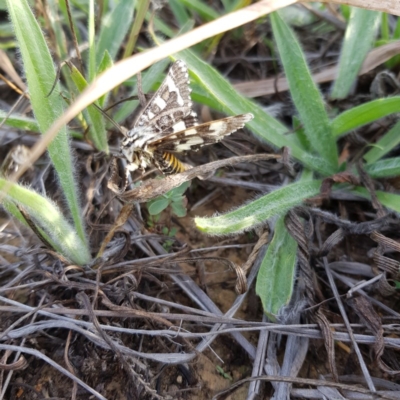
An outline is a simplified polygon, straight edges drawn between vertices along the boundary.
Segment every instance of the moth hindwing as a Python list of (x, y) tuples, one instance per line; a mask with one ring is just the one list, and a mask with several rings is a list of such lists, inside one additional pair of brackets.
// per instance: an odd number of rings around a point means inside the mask
[(192, 150), (196, 151), (202, 146), (216, 143), (233, 132), (244, 127), (245, 123), (253, 118), (253, 114), (244, 114), (221, 119), (198, 125), (197, 115), (192, 108), (192, 102), (190, 97), (189, 76), (186, 64), (178, 59), (170, 68), (163, 82), (136, 119), (132, 129), (128, 131), (121, 145), (121, 153), (129, 162), (128, 169), (132, 171), (139, 168), (144, 169), (152, 163), (165, 175), (180, 172), (186, 169), (181, 162), (172, 153)]

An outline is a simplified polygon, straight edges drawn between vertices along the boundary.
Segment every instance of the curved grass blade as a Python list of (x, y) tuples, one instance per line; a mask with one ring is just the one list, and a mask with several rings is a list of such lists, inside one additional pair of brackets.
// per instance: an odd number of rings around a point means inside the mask
[[(396, 194), (386, 192), (382, 191), (376, 191), (376, 194), (378, 199), (381, 203), (384, 206), (398, 213), (400, 213), (400, 196)], [(365, 188), (361, 187), (357, 187), (352, 190), (352, 192), (368, 199), (370, 199), (370, 197), (369, 193)]]
[(174, 59), (180, 59), (186, 62), (190, 70), (190, 75), (193, 89), (192, 96), (193, 100), (198, 101), (228, 115), (235, 115), (250, 112), (254, 115), (254, 119), (245, 125), (251, 129), (253, 133), (261, 139), (266, 141), (279, 149), (285, 146), (289, 148), (291, 155), (308, 168), (324, 175), (330, 175), (336, 171), (330, 164), (320, 157), (314, 156), (307, 151), (301, 148), (291, 136), (287, 135), (288, 129), (276, 119), (265, 112), (262, 108), (238, 93), (227, 80), (222, 77), (217, 71), (189, 50), (185, 50), (177, 54)]
[(394, 158), (389, 158), (377, 161), (371, 164), (366, 165), (365, 169), (370, 176), (374, 178), (385, 178), (399, 176), (400, 174), (400, 160), (399, 156)]
[(360, 8), (351, 7), (350, 20), (349, 20), (346, 31), (343, 46), (341, 52), (338, 68), (338, 76), (334, 83), (331, 95), (331, 99), (343, 99), (348, 95), (357, 77), (357, 75), (368, 52), (371, 49), (378, 30), (379, 24), (381, 17), (381, 13)]
[[(83, 113), (88, 124), (90, 128), (90, 137), (98, 150), (108, 153), (109, 151), (107, 139), (104, 119), (102, 114), (91, 104)], [(80, 72), (72, 63), (68, 62), (67, 64), (71, 71), (71, 77), (79, 92), (80, 93), (84, 91), (88, 84), (83, 76)]]
[(338, 157), (336, 143), (332, 135), (330, 123), (321, 95), (313, 80), (302, 51), (296, 37), (287, 24), (283, 21), (278, 12), (270, 14), (274, 37), (276, 42), (288, 82), (291, 94), (297, 110), (304, 127), (304, 131), (313, 149), (334, 168), (337, 168), (338, 162)]
[(270, 218), (284, 213), (293, 207), (302, 203), (302, 201), (318, 194), (320, 189), (321, 183), (320, 179), (307, 182), (302, 181), (294, 183), (274, 191), (251, 202), (233, 211), (220, 216), (208, 218), (195, 217), (195, 222), (198, 229), (208, 234), (215, 235), (226, 235), (246, 231), (266, 222)]
[[(23, 207), (29, 214), (32, 219), (45, 233), (56, 249), (70, 261), (79, 265), (83, 265), (89, 263), (91, 258), (85, 242), (83, 242), (73, 227), (64, 217), (62, 213), (53, 202), (33, 191), (17, 184), (11, 184), (9, 190), (5, 196), (5, 200), (10, 203), (14, 202), (16, 204)], [(7, 181), (3, 178), (0, 178), (0, 192), (5, 186)]]
[(14, 113), (8, 116), (7, 112), (0, 110), (0, 124), (6, 119), (4, 123), (5, 125), (19, 129), (23, 130), (27, 130), (40, 133), (40, 129), (38, 123), (35, 119)]
[(364, 159), (365, 159), (368, 165), (375, 162), (394, 149), (400, 142), (400, 120), (395, 125), (374, 144), (373, 148), (364, 155)]
[(272, 321), (276, 321), (280, 310), (284, 307), (288, 305), (292, 297), (296, 267), (296, 258), (297, 244), (287, 230), (284, 223), (284, 216), (281, 216), (276, 222), (273, 238), (262, 261), (257, 277), (256, 286), (256, 294), (260, 297), (264, 311)]
[[(52, 124), (56, 120), (63, 114), (63, 103), (59, 94), (60, 90), (57, 82), (53, 93), (48, 96), (56, 78), (56, 74), (51, 56), (44, 37), (36, 20), (30, 9), (26, 0), (7, 0), (8, 9), (18, 42), (24, 66), (33, 110), (41, 132), (46, 132)], [(49, 155), (56, 170), (78, 234), (82, 241), (86, 242), (85, 231), (79, 202), (78, 189), (74, 176), (74, 169), (67, 131), (64, 126), (59, 132), (48, 148)]]
[(374, 100), (351, 109), (344, 112), (335, 118), (332, 123), (333, 136), (336, 138), (357, 128), (367, 124), (391, 114), (399, 112), (400, 108), (400, 96), (393, 96), (393, 97)]

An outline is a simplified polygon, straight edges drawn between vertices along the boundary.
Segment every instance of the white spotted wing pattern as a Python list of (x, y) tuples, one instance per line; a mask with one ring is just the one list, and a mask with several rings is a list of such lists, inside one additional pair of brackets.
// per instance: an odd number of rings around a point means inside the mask
[(244, 127), (245, 123), (253, 118), (253, 114), (243, 114), (201, 124), (197, 123), (197, 115), (192, 108), (192, 103), (190, 95), (189, 78), (187, 67), (183, 61), (177, 60), (171, 67), (166, 77), (159, 88), (139, 115), (132, 129), (128, 131), (121, 145), (121, 153), (129, 162), (128, 169), (132, 171), (139, 168), (144, 169), (153, 163), (163, 174), (171, 174), (185, 171), (183, 164), (177, 159), (173, 153), (185, 152), (191, 150), (197, 151), (200, 147), (218, 142), (233, 132)]

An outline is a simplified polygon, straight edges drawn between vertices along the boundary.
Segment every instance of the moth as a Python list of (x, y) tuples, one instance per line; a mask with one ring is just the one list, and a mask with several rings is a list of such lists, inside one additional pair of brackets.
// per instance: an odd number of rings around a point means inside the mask
[(176, 158), (175, 154), (192, 150), (197, 151), (200, 147), (218, 142), (231, 133), (244, 127), (245, 123), (253, 119), (253, 115), (249, 113), (225, 118), (201, 124), (198, 123), (196, 112), (192, 108), (192, 103), (190, 95), (189, 78), (188, 70), (184, 61), (177, 60), (170, 68), (162, 84), (145, 106), (137, 118), (132, 129), (126, 132), (121, 144), (121, 154), (129, 163), (127, 167), (128, 171), (143, 170), (153, 163), (163, 174), (167, 175), (182, 172), (186, 169), (183, 163)]

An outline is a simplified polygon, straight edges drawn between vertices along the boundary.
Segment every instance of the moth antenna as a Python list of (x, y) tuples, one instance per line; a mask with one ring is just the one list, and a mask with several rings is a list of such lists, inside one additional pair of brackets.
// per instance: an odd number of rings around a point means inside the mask
[(94, 103), (91, 104), (96, 107), (106, 118), (109, 122), (111, 122), (114, 127), (125, 137), (127, 136), (128, 129), (125, 128), (120, 125), (115, 121), (104, 111), (98, 106)]

